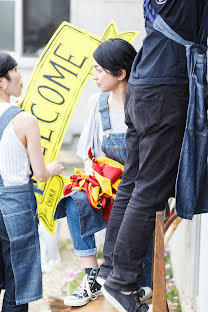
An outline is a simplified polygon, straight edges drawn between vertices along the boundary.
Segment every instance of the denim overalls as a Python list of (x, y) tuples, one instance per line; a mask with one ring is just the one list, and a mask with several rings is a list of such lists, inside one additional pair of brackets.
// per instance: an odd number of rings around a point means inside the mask
[[(0, 289), (5, 288), (6, 290), (3, 311), (7, 311), (6, 305), (12, 304), (21, 305), (40, 299), (42, 296), (42, 278), (40, 258), (40, 252), (38, 232), (38, 222), (36, 210), (37, 210), (36, 199), (34, 194), (32, 182), (19, 186), (4, 186), (0, 175), (0, 262), (5, 262), (0, 264)], [(5, 111), (0, 118), (0, 140), (7, 125), (14, 116), (22, 110), (18, 107), (12, 106)], [(24, 311), (17, 308), (8, 311)], [(5, 270), (5, 279), (4, 277), (3, 270)]]
[(106, 157), (110, 158), (119, 162), (124, 165), (126, 158), (126, 154), (125, 137), (125, 133), (108, 133), (107, 130), (111, 129), (110, 115), (109, 113), (108, 98), (110, 93), (101, 93), (99, 100), (99, 111), (101, 115), (102, 127), (102, 128), (105, 133), (103, 137), (102, 146), (102, 151), (105, 153)]
[(185, 40), (169, 27), (166, 22), (162, 19), (160, 15), (154, 14), (149, 14), (156, 17), (153, 23), (153, 27), (165, 35), (165, 36), (186, 47), (187, 64), (189, 80), (189, 103), (187, 115), (186, 127), (180, 157), (176, 186), (176, 212), (178, 216), (187, 219), (192, 219), (194, 213), (199, 213), (208, 212), (208, 182), (207, 159), (208, 133), (207, 108), (208, 85), (207, 82), (207, 45), (206, 47), (208, 32), (208, 5), (206, 2), (205, 10), (197, 43), (190, 42)]

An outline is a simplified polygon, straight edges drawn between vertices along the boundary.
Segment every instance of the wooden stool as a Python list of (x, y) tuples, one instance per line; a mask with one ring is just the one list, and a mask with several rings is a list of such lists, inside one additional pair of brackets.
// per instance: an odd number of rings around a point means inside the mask
[(85, 306), (79, 308), (75, 308), (75, 307), (70, 310), (73, 312), (108, 312), (116, 312), (118, 311), (114, 308), (113, 308), (111, 304), (107, 302), (103, 296), (100, 296), (94, 301), (89, 302), (89, 303)]
[(164, 222), (166, 214), (166, 210), (165, 209), (156, 213), (155, 232), (153, 248), (153, 253), (152, 276), (153, 291), (152, 304), (153, 304), (152, 311), (155, 312), (169, 312), (169, 311), (166, 298), (166, 290), (165, 267), (164, 244)]

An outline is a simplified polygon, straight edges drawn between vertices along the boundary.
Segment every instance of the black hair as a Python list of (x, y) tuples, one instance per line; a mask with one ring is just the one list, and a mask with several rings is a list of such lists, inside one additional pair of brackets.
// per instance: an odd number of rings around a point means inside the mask
[(126, 75), (127, 81), (129, 78), (132, 64), (137, 52), (136, 51), (132, 45), (128, 42), (122, 39), (118, 38), (114, 38), (106, 41), (102, 42), (94, 52), (93, 55), (94, 58), (97, 63), (106, 70), (110, 71), (111, 74), (115, 76), (119, 76), (119, 72), (122, 68), (126, 70)]
[(1, 51), (0, 52), (0, 77), (6, 77), (9, 81), (9, 78), (8, 71), (13, 69), (13, 68), (17, 66), (17, 63), (13, 57), (8, 53)]

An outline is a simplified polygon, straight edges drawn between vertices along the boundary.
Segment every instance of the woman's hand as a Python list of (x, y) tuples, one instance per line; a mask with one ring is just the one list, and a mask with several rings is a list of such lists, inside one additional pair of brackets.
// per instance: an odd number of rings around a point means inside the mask
[(51, 177), (61, 174), (64, 168), (62, 164), (59, 160), (52, 162), (47, 165), (46, 167), (49, 172)]
[(92, 167), (92, 161), (90, 159), (86, 159), (85, 161), (84, 159), (84, 167), (85, 175), (94, 175), (94, 171)]

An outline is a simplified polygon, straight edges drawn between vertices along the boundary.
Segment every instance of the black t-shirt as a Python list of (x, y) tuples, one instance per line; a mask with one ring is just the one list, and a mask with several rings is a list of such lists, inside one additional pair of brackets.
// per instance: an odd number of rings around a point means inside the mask
[[(138, 85), (139, 84), (184, 84), (188, 82), (188, 79), (186, 63), (186, 54), (185, 47), (164, 36), (163, 34), (155, 30), (150, 20), (147, 20), (146, 27), (146, 37), (143, 42), (143, 46), (137, 55), (134, 61), (129, 81), (129, 83)], [(151, 0), (151, 3), (154, 8), (171, 28), (179, 34), (184, 39), (189, 41), (196, 42), (198, 37), (205, 6), (205, 0)]]

